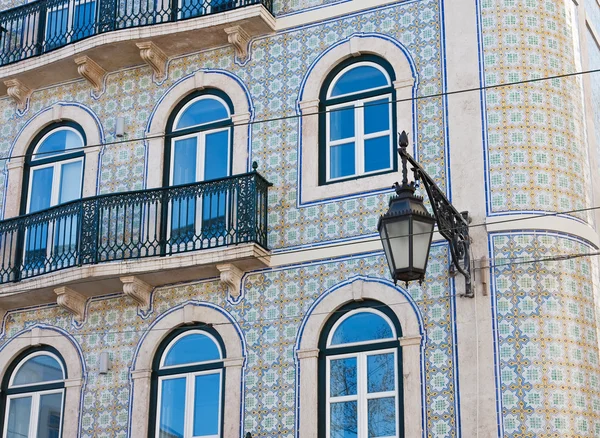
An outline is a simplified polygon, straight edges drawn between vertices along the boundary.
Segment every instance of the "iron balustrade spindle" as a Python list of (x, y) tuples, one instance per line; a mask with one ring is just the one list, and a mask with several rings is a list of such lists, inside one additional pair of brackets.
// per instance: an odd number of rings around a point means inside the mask
[(162, 188), (97, 196), (73, 201), (44, 210), (0, 222), (0, 284), (24, 279), (70, 267), (120, 260), (173, 255), (185, 252), (255, 242), (267, 250), (267, 192), (271, 185), (254, 168), (253, 172), (191, 184)]
[(43, 54), (91, 36), (116, 30), (177, 21), (228, 11), (243, 7), (262, 4), (269, 12), (273, 12), (273, 0), (39, 0), (4, 11), (0, 12), (0, 65), (5, 65)]

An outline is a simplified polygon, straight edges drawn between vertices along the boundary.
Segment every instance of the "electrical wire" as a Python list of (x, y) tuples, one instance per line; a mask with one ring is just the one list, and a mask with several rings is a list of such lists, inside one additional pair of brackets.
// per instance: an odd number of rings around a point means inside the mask
[[(408, 98), (392, 100), (377, 104), (369, 104), (369, 106), (386, 105), (393, 103), (411, 102), (428, 99), (433, 99), (467, 93), (484, 91), (534, 83), (591, 74), (600, 72), (600, 68), (543, 77), (498, 84), (467, 88), (459, 90), (449, 91)], [(233, 126), (248, 126), (296, 119), (330, 113), (339, 111), (343, 111), (347, 108), (339, 108), (341, 109), (323, 110), (300, 115), (296, 114), (263, 119), (239, 123), (237, 123)], [(172, 134), (161, 134), (122, 140), (117, 140), (98, 144), (86, 145), (81, 147), (69, 149), (69, 152), (73, 152), (83, 150), (90, 148), (120, 145), (125, 143), (142, 142), (154, 139), (161, 139), (174, 135)], [(0, 162), (16, 158), (25, 158), (47, 154), (56, 155), (56, 151), (47, 151), (49, 152), (29, 153), (0, 158)]]

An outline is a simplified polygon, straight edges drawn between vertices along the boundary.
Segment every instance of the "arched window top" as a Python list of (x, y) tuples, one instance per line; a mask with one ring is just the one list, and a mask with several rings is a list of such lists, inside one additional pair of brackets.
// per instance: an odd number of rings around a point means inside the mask
[(47, 352), (41, 352), (39, 353), (34, 353), (24, 358), (20, 364), (18, 364), (13, 373), (9, 386), (10, 388), (20, 386), (27, 386), (45, 384), (59, 382), (65, 379), (65, 372), (62, 363), (54, 354)]
[(329, 98), (337, 98), (384, 88), (391, 86), (391, 81), (389, 76), (383, 67), (373, 62), (361, 62), (352, 64), (341, 71), (332, 81), (327, 96)]
[(190, 128), (227, 120), (231, 117), (229, 106), (223, 99), (215, 95), (210, 94), (200, 96), (191, 100), (183, 106), (177, 115), (174, 125), (174, 130), (178, 130)]
[(353, 345), (376, 341), (376, 342), (394, 340), (398, 338), (392, 323), (386, 315), (374, 309), (365, 308), (355, 310), (347, 313), (333, 326), (327, 343), (328, 347), (335, 347)]
[(64, 126), (49, 131), (42, 137), (36, 146), (31, 161), (40, 160), (66, 153), (72, 150), (77, 151), (81, 151), (81, 149), (84, 145), (84, 140), (80, 132), (72, 127)]
[(185, 365), (195, 365), (210, 362), (218, 361), (223, 358), (220, 346), (216, 339), (209, 333), (199, 330), (191, 330), (183, 333), (172, 340), (165, 350), (161, 361), (160, 368), (174, 367)]

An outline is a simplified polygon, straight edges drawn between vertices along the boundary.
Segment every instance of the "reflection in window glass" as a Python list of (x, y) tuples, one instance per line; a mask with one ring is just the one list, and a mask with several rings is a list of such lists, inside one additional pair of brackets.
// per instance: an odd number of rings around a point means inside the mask
[(30, 397), (22, 397), (20, 398), (12, 398), (9, 402), (9, 411), (7, 425), (7, 438), (18, 438), (29, 437), (29, 428), (32, 398)]
[(331, 413), (330, 436), (332, 438), (354, 438), (358, 437), (357, 406), (357, 401), (350, 401), (348, 402), (331, 403)]
[(332, 360), (330, 364), (330, 397), (337, 397), (351, 395), (356, 395), (357, 387), (357, 362), (355, 357), (351, 358)]
[(213, 436), (218, 434), (219, 428), (220, 391), (221, 385), (220, 373), (201, 375), (195, 377), (194, 420), (194, 436)]
[(230, 117), (229, 112), (223, 103), (216, 99), (212, 98), (202, 98), (188, 106), (180, 116), (177, 125), (175, 129), (181, 129), (188, 128), (213, 122), (227, 119)]
[(58, 129), (46, 137), (36, 150), (33, 159), (45, 159), (55, 155), (61, 152), (65, 152), (69, 150), (81, 148), (83, 145), (82, 138), (71, 129)]
[(186, 382), (185, 378), (162, 380), (160, 411), (159, 434), (159, 438), (163, 438), (184, 437), (185, 423)]
[(384, 398), (372, 399), (368, 401), (368, 424), (369, 438), (374, 438), (396, 436), (396, 402), (395, 397)]
[(36, 384), (46, 382), (58, 381), (64, 379), (63, 371), (59, 363), (53, 357), (46, 355), (39, 355), (28, 360), (20, 367), (13, 380), (12, 386)]
[(362, 312), (353, 314), (342, 321), (335, 331), (331, 341), (331, 345), (352, 344), (350, 343), (364, 342), (372, 340), (393, 339), (394, 335), (392, 329), (386, 320), (377, 314), (369, 312)]
[(213, 340), (204, 334), (198, 333), (194, 333), (183, 337), (176, 341), (169, 350), (164, 360), (163, 366), (170, 366), (205, 362), (221, 359), (221, 355), (217, 346)]
[(330, 95), (332, 97), (336, 97), (349, 94), (353, 94), (383, 87), (389, 86), (390, 82), (387, 76), (377, 68), (369, 65), (360, 65), (342, 74), (342, 76), (337, 79)]
[(59, 438), (60, 430), (60, 423), (62, 408), (62, 392), (60, 393), (56, 393), (41, 395), (39, 405), (38, 428), (38, 434), (37, 438)]

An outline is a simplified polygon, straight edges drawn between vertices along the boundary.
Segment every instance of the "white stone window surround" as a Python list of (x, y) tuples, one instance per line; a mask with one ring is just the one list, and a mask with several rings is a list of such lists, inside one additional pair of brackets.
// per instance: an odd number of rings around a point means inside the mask
[(233, 124), (233, 148), (231, 152), (232, 166), (232, 175), (247, 173), (252, 168), (249, 162), (250, 152), (250, 133), (251, 127), (249, 123), (253, 118), (254, 109), (247, 88), (239, 78), (231, 73), (220, 70), (198, 70), (198, 71), (180, 80), (168, 89), (152, 111), (146, 131), (147, 145), (147, 154), (145, 175), (146, 188), (153, 188), (162, 187), (164, 170), (165, 137), (168, 120), (178, 103), (194, 91), (209, 89), (217, 89), (228, 95), (233, 105), (233, 113), (231, 117)]
[(134, 362), (131, 368), (131, 376), (132, 388), (130, 398), (130, 417), (129, 438), (147, 438), (149, 425), (150, 400), (152, 367), (156, 352), (163, 341), (173, 329), (186, 325), (198, 323), (213, 324), (213, 328), (217, 331), (225, 347), (228, 356), (223, 360), (225, 373), (225, 388), (223, 406), (223, 437), (231, 437), (242, 436), (243, 428), (243, 419), (241, 414), (243, 409), (243, 379), (246, 353), (245, 342), (241, 329), (232, 317), (223, 309), (208, 303), (188, 303), (170, 311), (159, 319), (153, 324), (139, 343), (134, 356)]
[(416, 119), (415, 102), (411, 100), (415, 95), (418, 83), (415, 66), (406, 49), (397, 41), (386, 35), (378, 34), (357, 34), (333, 46), (320, 56), (310, 67), (304, 79), (298, 101), (298, 113), (302, 116), (300, 120), (299, 169), (299, 205), (330, 199), (336, 199), (360, 193), (389, 189), (398, 178), (395, 172), (337, 182), (319, 186), (319, 96), (327, 76), (338, 64), (349, 58), (367, 54), (379, 56), (391, 64), (396, 78), (393, 84), (396, 94), (396, 126), (399, 131), (406, 130), (411, 136), (416, 130)]
[(301, 325), (296, 342), (297, 386), (298, 390), (297, 399), (297, 438), (319, 438), (318, 415), (319, 391), (318, 385), (319, 361), (319, 341), (321, 333), (332, 312), (351, 302), (372, 299), (387, 305), (395, 314), (402, 328), (403, 334), (399, 339), (402, 350), (403, 393), (404, 397), (403, 410), (405, 434), (405, 438), (417, 438), (422, 436), (422, 399), (424, 395), (424, 385), (422, 373), (422, 365), (424, 350), (424, 340), (422, 334), (422, 323), (411, 302), (396, 288), (386, 281), (359, 277), (341, 286), (335, 286), (323, 295), (308, 311)]
[(83, 129), (87, 141), (84, 151), (85, 155), (84, 168), (82, 197), (88, 197), (97, 195), (98, 185), (99, 157), (104, 139), (103, 130), (98, 117), (89, 109), (79, 104), (59, 103), (44, 109), (30, 119), (17, 135), (12, 145), (11, 157), (7, 164), (8, 173), (4, 204), (4, 219), (19, 216), (22, 196), (27, 195), (22, 193), (25, 159), (24, 157), (37, 134), (49, 125), (62, 121), (72, 121), (76, 123)]
[(0, 380), (2, 380), (7, 369), (20, 354), (29, 348), (44, 345), (55, 348), (61, 355), (67, 368), (68, 379), (65, 379), (63, 419), (71, 419), (62, 423), (62, 437), (74, 437), (79, 436), (81, 395), (84, 383), (85, 369), (80, 347), (59, 328), (35, 326), (19, 333), (10, 339), (0, 350)]

